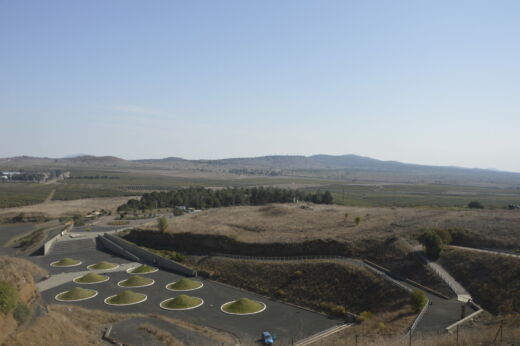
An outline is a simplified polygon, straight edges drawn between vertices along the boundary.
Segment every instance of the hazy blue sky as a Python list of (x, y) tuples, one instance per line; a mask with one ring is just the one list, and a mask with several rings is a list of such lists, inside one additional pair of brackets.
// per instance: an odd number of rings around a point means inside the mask
[(81, 153), (118, 156), (131, 159), (176, 156), (188, 158), (215, 158), (277, 154), (355, 154), (414, 163), (453, 165), (520, 171), (520, 1), (486, 0), (328, 1), (230, 1), (34, 0), (0, 0), (0, 156), (28, 155), (58, 157)]

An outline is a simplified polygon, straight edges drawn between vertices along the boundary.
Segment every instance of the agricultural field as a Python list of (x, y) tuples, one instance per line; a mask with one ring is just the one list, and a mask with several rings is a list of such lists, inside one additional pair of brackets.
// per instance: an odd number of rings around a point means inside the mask
[(40, 203), (44, 201), (53, 189), (52, 185), (48, 185), (33, 183), (0, 183), (0, 208), (9, 208)]

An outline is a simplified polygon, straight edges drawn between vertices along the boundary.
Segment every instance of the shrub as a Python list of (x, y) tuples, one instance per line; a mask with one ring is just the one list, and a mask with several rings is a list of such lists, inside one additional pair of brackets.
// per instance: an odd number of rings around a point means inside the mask
[(85, 221), (82, 215), (78, 214), (77, 214), (73, 216), (74, 226), (81, 226), (85, 225)]
[(418, 239), (420, 243), (424, 246), (427, 256), (432, 259), (435, 260), (439, 258), (442, 251), (442, 240), (440, 236), (436, 232), (429, 230), (427, 230), (420, 235)]
[(276, 295), (280, 297), (285, 296), (285, 294), (284, 290), (280, 289), (277, 289), (275, 292)]
[(331, 313), (338, 316), (344, 316), (347, 314), (347, 310), (346, 307), (339, 305), (337, 305), (333, 307), (332, 306)]
[(0, 310), (3, 314), (7, 314), (14, 310), (17, 305), (19, 298), (18, 293), (15, 287), (10, 282), (4, 281), (0, 281)]
[(360, 320), (362, 322), (366, 321), (372, 318), (373, 315), (372, 312), (368, 311), (364, 311), (359, 315), (358, 320)]
[(164, 217), (159, 218), (158, 221), (158, 227), (160, 232), (166, 232), (166, 231), (168, 227), (168, 222), (167, 218), (163, 216)]
[(184, 215), (184, 211), (183, 211), (179, 209), (174, 209), (173, 211), (173, 215), (176, 216), (180, 216)]
[(20, 302), (20, 303), (17, 304), (15, 310), (14, 308), (13, 314), (14, 318), (20, 323), (22, 323), (26, 321), (29, 317), (31, 313), (31, 311), (28, 306)]
[(478, 201), (472, 201), (468, 203), (467, 207), (473, 209), (482, 209), (485, 207)]
[(423, 308), (427, 301), (427, 297), (425, 293), (422, 290), (414, 289), (410, 295), (409, 301), (413, 308), (416, 313), (420, 312), (422, 308)]
[(294, 279), (295, 279), (299, 278), (303, 276), (303, 272), (299, 270), (298, 270), (294, 272), (291, 277)]
[(358, 225), (359, 225), (360, 221), (361, 223), (361, 219), (359, 216), (355, 218), (355, 224)]
[(450, 231), (445, 229), (438, 229), (434, 231), (441, 239), (443, 244), (450, 244), (453, 240)]

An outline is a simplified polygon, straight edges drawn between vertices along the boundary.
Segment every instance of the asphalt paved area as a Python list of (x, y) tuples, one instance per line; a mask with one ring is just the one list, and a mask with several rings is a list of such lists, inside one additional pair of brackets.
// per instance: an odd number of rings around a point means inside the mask
[[(84, 285), (91, 289), (99, 290), (99, 295), (89, 300), (69, 304), (76, 304), (87, 308), (126, 313), (161, 314), (193, 323), (227, 331), (237, 336), (244, 343), (252, 343), (258, 341), (262, 331), (269, 331), (278, 336), (277, 343), (281, 345), (291, 344), (292, 340), (299, 340), (336, 325), (342, 321), (290, 305), (271, 300), (258, 295), (209, 280), (197, 279), (204, 282), (204, 288), (186, 293), (204, 299), (204, 305), (196, 309), (184, 311), (169, 311), (161, 309), (159, 305), (163, 300), (174, 297), (177, 293), (166, 290), (165, 286), (169, 283), (179, 280), (183, 276), (160, 270), (158, 272), (145, 275), (157, 281), (153, 286), (131, 289), (137, 292), (147, 294), (149, 298), (146, 302), (134, 305), (117, 307), (104, 304), (103, 300), (107, 297), (121, 292), (123, 288), (116, 286), (118, 282), (131, 276), (125, 272), (106, 273), (111, 277), (107, 282), (91, 285)], [(43, 257), (34, 257), (30, 259), (47, 270), (52, 274), (77, 272), (85, 270), (86, 266), (104, 260), (121, 264), (129, 263), (129, 261), (96, 249), (93, 239), (83, 239), (72, 242), (65, 242), (70, 251), (60, 247), (57, 253), (53, 251), (50, 255)], [(245, 316), (236, 316), (223, 313), (220, 309), (221, 304), (244, 297), (262, 301), (267, 305), (267, 309), (260, 314)], [(40, 293), (48, 304), (65, 304), (54, 300), (55, 295), (79, 285), (72, 282), (66, 283)], [(71, 257), (83, 262), (80, 266), (65, 268), (56, 268), (49, 266), (51, 262), (59, 260), (65, 257)]]
[(148, 324), (167, 332), (171, 334), (176, 339), (190, 346), (209, 345), (222, 345), (199, 334), (195, 334), (183, 328), (171, 323), (158, 319), (145, 317), (143, 318), (134, 318), (114, 324), (110, 336), (121, 342), (138, 346), (159, 345), (164, 345), (146, 332), (139, 329), (140, 326), (144, 324)]

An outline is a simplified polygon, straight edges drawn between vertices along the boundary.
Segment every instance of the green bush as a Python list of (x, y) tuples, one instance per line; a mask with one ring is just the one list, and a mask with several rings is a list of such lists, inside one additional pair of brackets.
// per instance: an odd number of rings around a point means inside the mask
[(22, 323), (26, 321), (29, 317), (31, 315), (31, 311), (28, 306), (20, 302), (20, 303), (17, 304), (15, 310), (14, 308), (13, 314), (14, 318), (20, 323)]
[(441, 239), (443, 243), (443, 244), (447, 245), (451, 243), (453, 241), (452, 236), (450, 231), (445, 229), (439, 229), (435, 230), (435, 232)]
[(358, 225), (359, 225), (359, 224), (361, 221), (361, 216), (360, 218), (359, 216), (355, 218), (355, 224)]
[(298, 270), (294, 272), (291, 277), (292, 279), (296, 279), (301, 277), (303, 276), (303, 272), (299, 270)]
[(275, 292), (276, 295), (280, 297), (286, 296), (285, 295), (285, 294), (284, 290), (280, 289), (277, 289)]
[(427, 256), (433, 260), (437, 260), (441, 255), (443, 242), (440, 236), (436, 232), (431, 230), (427, 230), (420, 235), (418, 239), (420, 243), (424, 246)]
[(471, 202), (467, 204), (468, 208), (475, 209), (482, 209), (485, 207), (478, 201), (471, 201)]
[(166, 231), (168, 228), (168, 220), (167, 218), (163, 216), (158, 219), (158, 227), (160, 232), (166, 232)]
[(417, 289), (414, 289), (410, 295), (409, 301), (413, 308), (416, 313), (420, 312), (421, 310), (427, 302), (427, 298), (426, 294), (422, 291)]
[(348, 310), (347, 309), (346, 307), (340, 305), (336, 305), (331, 309), (331, 313), (338, 316), (344, 316), (346, 315)]
[(372, 318), (373, 315), (372, 312), (368, 311), (364, 311), (359, 315), (358, 320), (360, 320), (362, 322), (366, 321)]
[(19, 298), (18, 293), (15, 287), (10, 282), (4, 281), (0, 281), (0, 312), (4, 314), (8, 314), (16, 308)]

